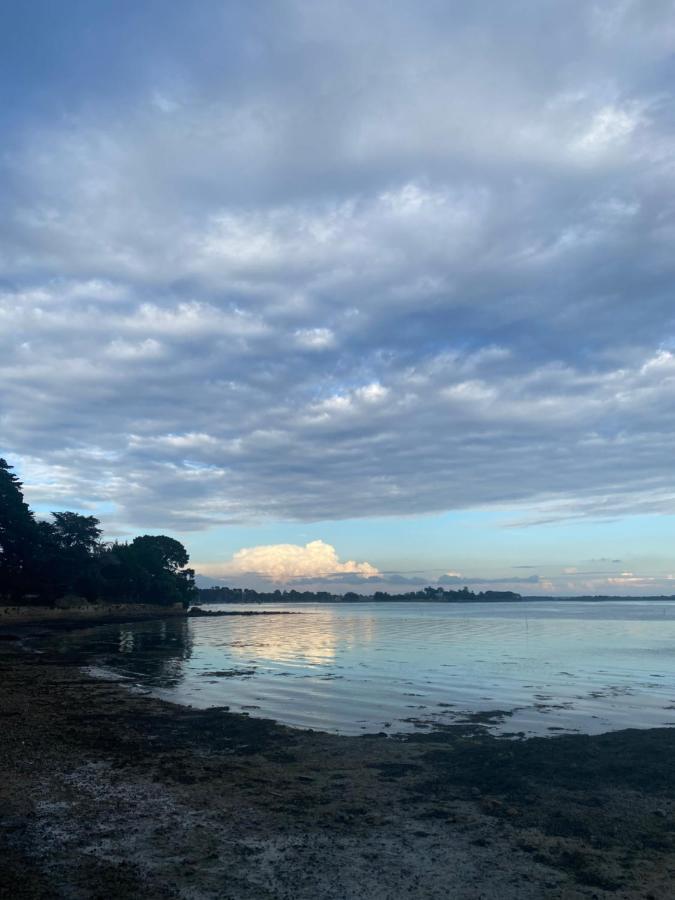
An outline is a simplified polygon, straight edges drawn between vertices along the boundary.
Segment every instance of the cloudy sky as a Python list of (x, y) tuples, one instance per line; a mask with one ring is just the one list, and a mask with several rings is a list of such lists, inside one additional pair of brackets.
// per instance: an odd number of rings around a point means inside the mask
[(361, 585), (370, 590), (433, 582), (512, 587), (526, 593), (675, 593), (675, 105), (675, 4), (669, 0), (477, 0), (474, 4), (444, 0), (204, 0), (190, 4), (145, 0), (10, 0), (2, 5), (0, 36), (0, 451), (24, 478), (28, 500), (40, 512), (68, 508), (98, 514), (110, 536), (163, 531), (184, 540), (199, 571), (235, 583)]

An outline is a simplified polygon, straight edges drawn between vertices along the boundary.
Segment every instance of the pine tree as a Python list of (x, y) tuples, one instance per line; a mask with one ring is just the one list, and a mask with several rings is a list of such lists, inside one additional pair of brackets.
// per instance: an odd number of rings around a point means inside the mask
[(22, 484), (13, 472), (11, 467), (4, 459), (0, 458), (0, 596), (5, 595), (11, 597), (20, 596), (30, 588), (27, 582), (29, 565), (38, 537), (38, 530), (33, 514), (23, 499)]

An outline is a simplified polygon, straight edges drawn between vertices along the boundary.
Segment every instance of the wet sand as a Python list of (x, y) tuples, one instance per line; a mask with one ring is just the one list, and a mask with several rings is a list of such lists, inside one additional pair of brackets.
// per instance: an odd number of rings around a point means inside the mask
[(477, 723), (390, 739), (380, 735), (345, 737), (295, 730), (221, 709), (198, 710), (176, 706), (82, 674), (76, 660), (31, 652), (12, 639), (0, 641), (0, 898), (230, 898), (234, 900), (335, 900), (421, 898), (671, 898), (675, 866), (675, 729), (631, 730), (591, 737), (577, 735), (515, 741), (492, 738)]

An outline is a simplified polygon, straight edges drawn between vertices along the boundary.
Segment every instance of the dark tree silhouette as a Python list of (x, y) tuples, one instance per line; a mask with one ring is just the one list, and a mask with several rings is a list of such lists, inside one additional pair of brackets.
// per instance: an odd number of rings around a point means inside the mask
[(115, 596), (128, 597), (131, 601), (168, 604), (180, 602), (187, 606), (196, 592), (194, 584), (194, 570), (186, 568), (189, 557), (182, 544), (174, 539), (163, 535), (155, 536), (145, 535), (136, 538), (129, 544), (114, 543), (105, 553), (102, 560), (102, 570), (108, 586), (108, 592)]
[(32, 558), (39, 539), (39, 533), (33, 514), (23, 499), (22, 484), (12, 471), (13, 467), (0, 457), (0, 593), (12, 598), (20, 596), (30, 588)]
[(460, 590), (448, 590), (440, 586), (429, 586), (419, 590), (404, 593), (390, 594), (379, 590), (370, 595), (348, 592), (342, 595), (329, 593), (324, 591), (298, 591), (294, 589), (283, 591), (276, 590), (268, 592), (222, 586), (213, 586), (208, 588), (196, 589), (199, 603), (278, 602), (298, 602), (311, 603), (334, 602), (400, 602), (419, 601), (452, 603), (457, 602), (480, 602), (517, 601), (522, 599), (521, 595), (515, 592), (489, 590), (484, 592), (474, 593), (465, 587)]
[(186, 566), (189, 561), (189, 557), (183, 545), (178, 541), (170, 537), (162, 535), (145, 535), (134, 538), (131, 544), (140, 560), (141, 559), (149, 571), (165, 571), (176, 572)]
[(99, 526), (99, 520), (92, 516), (86, 516), (70, 511), (64, 512), (52, 512), (53, 522), (51, 526), (52, 532), (55, 542), (60, 549), (66, 551), (72, 551), (83, 554), (92, 554), (97, 550), (102, 532)]
[(195, 591), (194, 582), (194, 570), (186, 568), (189, 556), (181, 543), (170, 537), (162, 535), (155, 536), (145, 535), (133, 539), (130, 549), (141, 568), (147, 573), (147, 598), (151, 601), (166, 603), (181, 602), (187, 606)]
[(51, 603), (70, 594), (92, 601), (103, 599), (115, 601), (169, 604), (180, 602), (187, 606), (195, 591), (193, 570), (188, 568), (189, 556), (181, 543), (171, 537), (146, 535), (134, 539), (130, 544), (116, 543), (107, 546), (100, 542), (102, 533), (97, 518), (70, 511), (52, 512), (52, 522), (37, 521), (23, 498), (22, 485), (5, 460), (0, 458), (0, 597), (20, 602)]

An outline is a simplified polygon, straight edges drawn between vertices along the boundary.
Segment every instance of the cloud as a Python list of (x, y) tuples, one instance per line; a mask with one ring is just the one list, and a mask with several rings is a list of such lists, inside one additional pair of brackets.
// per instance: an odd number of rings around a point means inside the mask
[(476, 592), (491, 590), (514, 591), (526, 596), (554, 597), (579, 596), (673, 596), (675, 589), (675, 574), (668, 570), (647, 572), (587, 570), (573, 566), (548, 565), (545, 573), (515, 577), (507, 572), (501, 574), (493, 569), (488, 575), (477, 572), (465, 574), (452, 570), (439, 577), (431, 572), (381, 571), (367, 563), (340, 562), (333, 547), (320, 541), (314, 541), (305, 546), (291, 545), (273, 545), (245, 548), (224, 564), (196, 564), (201, 573), (200, 580), (203, 586), (218, 584), (267, 590), (271, 584), (294, 589), (329, 590), (341, 593), (353, 590), (366, 596), (380, 590), (395, 594), (419, 590), (428, 586), (439, 586), (453, 591), (465, 586)]
[(299, 345), (314, 350), (320, 350), (331, 346), (334, 342), (335, 338), (333, 332), (327, 328), (307, 328), (303, 329), (298, 329), (294, 334)]
[(491, 586), (498, 585), (505, 589), (509, 589), (514, 586), (523, 585), (542, 585), (543, 581), (539, 575), (533, 575), (525, 577), (512, 577), (508, 576), (500, 577), (466, 577), (453, 572), (444, 575), (437, 579), (438, 585), (463, 586)]
[(218, 575), (224, 578), (242, 576), (256, 576), (278, 584), (302, 582), (307, 583), (319, 581), (350, 583), (359, 583), (379, 576), (378, 569), (366, 562), (345, 561), (341, 562), (334, 547), (320, 540), (315, 540), (304, 545), (286, 544), (266, 545), (244, 548), (236, 552), (229, 562), (200, 568), (210, 575)]
[(105, 507), (110, 525), (187, 530), (228, 523), (409, 514), (484, 506), (517, 508), (513, 525), (675, 511), (671, 458), (675, 429), (675, 344), (672, 174), (675, 128), (669, 102), (673, 21), (667, 5), (522, 3), (516, 7), (428, 3), (422, 10), (377, 2), (289, 3), (256, 14), (246, 2), (203, 3), (197, 16), (178, 5), (157, 19), (148, 5), (114, 23), (126, 39), (110, 49), (108, 11), (72, 11), (61, 23), (17, 11), (7, 34), (40, 34), (44, 40), (14, 40), (0, 56), (8, 102), (0, 104), (4, 141), (0, 170), (0, 363), (2, 452), (19, 465), (31, 502)]

